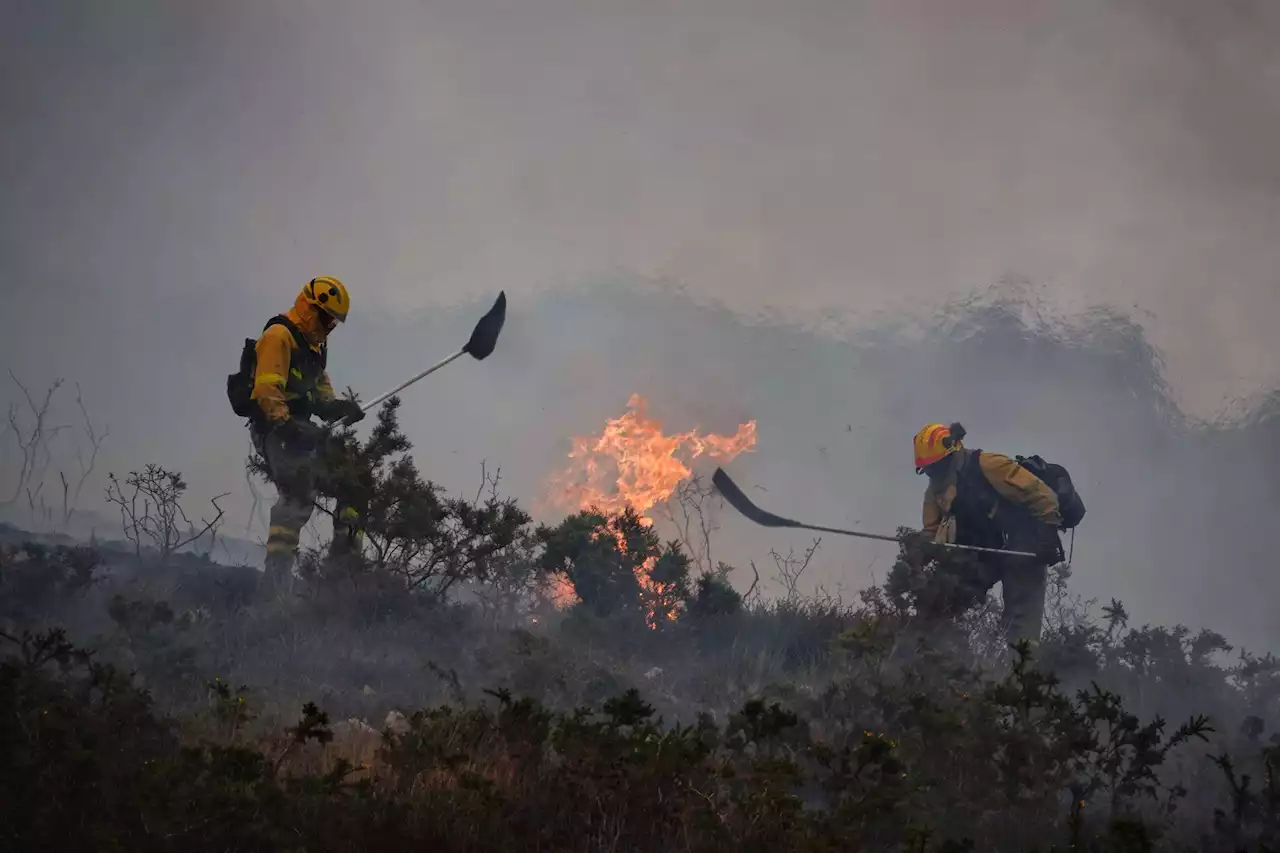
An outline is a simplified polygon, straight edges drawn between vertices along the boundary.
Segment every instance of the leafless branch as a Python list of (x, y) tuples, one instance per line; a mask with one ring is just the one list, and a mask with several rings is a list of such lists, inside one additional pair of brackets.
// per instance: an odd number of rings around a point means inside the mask
[(836, 609), (843, 607), (844, 601), (839, 583), (834, 594), (825, 585), (820, 583), (815, 586), (815, 590), (812, 600), (817, 604), (825, 608)]
[(63, 380), (55, 380), (46, 391), (44, 398), (39, 404), (27, 388), (10, 369), (9, 374), (22, 393), (32, 418), (31, 427), (24, 429), (20, 421), (20, 407), (16, 404), (10, 404), (8, 411), (8, 431), (12, 431), (22, 459), (12, 493), (8, 499), (0, 502), (6, 505), (13, 503), (25, 493), (31, 496), (33, 487), (37, 489), (42, 482), (49, 463), (49, 445), (56, 435), (64, 429), (66, 425), (50, 426), (48, 421), (51, 402)]
[(704, 573), (713, 572), (716, 565), (712, 552), (712, 535), (719, 527), (714, 518), (713, 510), (722, 502), (713, 486), (704, 482), (700, 474), (695, 474), (678, 485), (670, 500), (655, 509), (655, 513), (665, 518), (676, 530), (677, 536), (692, 564)]
[(252, 467), (247, 466), (245, 472), (245, 479), (253, 500), (245, 530), (246, 537), (251, 535), (255, 520), (266, 530), (270, 523), (263, 518), (261, 513), (262, 499), (261, 494), (254, 480)]
[[(225, 513), (224, 509), (217, 502), (230, 494), (223, 493), (209, 500), (216, 512), (212, 520), (201, 519), (201, 527), (197, 529), (188, 521), (189, 536), (185, 539), (179, 540), (170, 552), (178, 550), (197, 541), (207, 535), (211, 535), (210, 552), (216, 543), (217, 530)], [(185, 521), (185, 514), (182, 515)]]
[(794, 601), (800, 597), (798, 586), (800, 578), (810, 564), (820, 545), (821, 539), (816, 537), (810, 546), (806, 548), (802, 554), (797, 555), (793, 549), (789, 549), (788, 554), (784, 556), (773, 550), (769, 552), (774, 561), (776, 568), (776, 578), (783, 588), (787, 601)]
[[(130, 472), (123, 485), (110, 473), (106, 499), (120, 508), (124, 536), (134, 544), (137, 556), (141, 558), (144, 536), (158, 553), (162, 563), (168, 560), (173, 553), (210, 534), (216, 543), (216, 532), (226, 512), (217, 502), (228, 495), (222, 494), (210, 500), (217, 514), (210, 520), (202, 518), (199, 528), (191, 522), (181, 504), (181, 499), (187, 488), (179, 473), (169, 471), (150, 463), (142, 473)], [(182, 524), (186, 526), (187, 534), (180, 533)]]
[(498, 490), (501, 478), (501, 467), (498, 468), (492, 476), (487, 473), (486, 460), (481, 460), (481, 482), (473, 502), (479, 505), (487, 488), (490, 500), (498, 500)]
[(743, 601), (744, 605), (750, 605), (759, 601), (760, 592), (758, 588), (760, 578), (759, 573), (754, 561), (750, 561), (750, 565), (753, 571), (753, 580), (749, 588), (743, 596)]
[(79, 497), (97, 464), (97, 456), (102, 449), (102, 444), (111, 432), (106, 428), (99, 435), (84, 404), (84, 398), (78, 383), (76, 383), (76, 405), (81, 413), (82, 426), (84, 437), (88, 439), (88, 460), (84, 459), (84, 447), (78, 442), (76, 448), (76, 461), (79, 468), (79, 475), (73, 488), (65, 471), (59, 471), (58, 478), (63, 486), (63, 525), (69, 524), (79, 505)]
[(1086, 599), (1082, 596), (1071, 591), (1068, 585), (1071, 575), (1070, 564), (1062, 563), (1048, 569), (1044, 619), (1045, 627), (1052, 632), (1066, 631), (1080, 627), (1088, 622), (1089, 614), (1097, 603), (1095, 599)]
[(103, 443), (110, 433), (107, 428), (99, 435), (84, 404), (81, 389), (77, 382), (76, 389), (76, 402), (82, 417), (84, 434), (88, 441), (89, 453), (86, 461), (84, 448), (77, 443), (76, 454), (79, 471), (79, 475), (73, 491), (64, 472), (58, 472), (63, 486), (63, 525), (68, 524), (75, 513), (84, 484), (92, 474), (96, 466), (96, 461)]
[(36, 488), (34, 492), (28, 487), (26, 491), (28, 506), (31, 517), (36, 523), (47, 526), (51, 520), (52, 512), (48, 506), (42, 493), (43, 481)]

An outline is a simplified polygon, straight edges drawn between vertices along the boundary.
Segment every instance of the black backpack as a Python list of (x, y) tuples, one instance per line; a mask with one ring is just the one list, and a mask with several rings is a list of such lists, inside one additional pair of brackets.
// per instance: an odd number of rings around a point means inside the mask
[(1086, 512), (1084, 504), (1074, 485), (1070, 475), (1066, 468), (1058, 464), (1047, 462), (1040, 456), (1035, 455), (1027, 457), (1017, 456), (1016, 461), (1051, 488), (1057, 494), (1062, 521), (1061, 529), (1065, 530), (1075, 528), (1082, 520)]
[[(252, 420), (257, 418), (261, 410), (251, 398), (256, 370), (256, 339), (245, 338), (241, 354), (239, 372), (227, 376), (227, 395), (233, 411), (238, 416)], [(264, 326), (263, 331), (275, 325), (282, 325), (289, 329), (301, 353), (309, 352), (309, 345), (300, 329), (283, 315), (276, 315)]]

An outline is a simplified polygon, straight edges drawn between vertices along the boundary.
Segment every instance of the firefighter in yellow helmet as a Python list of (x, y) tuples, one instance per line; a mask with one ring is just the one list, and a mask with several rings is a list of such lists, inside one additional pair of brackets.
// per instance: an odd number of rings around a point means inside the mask
[(1042, 628), (1048, 566), (1064, 560), (1058, 529), (1062, 521), (1056, 492), (1015, 460), (998, 453), (966, 448), (962, 442), (966, 434), (962, 425), (927, 424), (914, 438), (915, 471), (929, 476), (923, 504), (921, 537), (926, 540), (1036, 553), (1035, 558), (987, 554), (966, 555), (961, 559), (958, 600), (950, 602), (957, 611), (980, 602), (997, 581), (1002, 584), (1006, 637), (1011, 644), (1023, 639), (1038, 644)]
[[(257, 341), (251, 400), (257, 405), (249, 422), (253, 444), (265, 462), (279, 496), (270, 513), (265, 580), (277, 588), (290, 578), (301, 532), (313, 513), (318, 482), (327, 475), (339, 447), (326, 439), (326, 432), (312, 420), (313, 415), (329, 423), (345, 418), (354, 423), (365, 416), (356, 400), (336, 397), (327, 372), (327, 341), (334, 328), (347, 319), (350, 301), (346, 286), (336, 278), (321, 275), (306, 283), (288, 312), (270, 320)], [(339, 498), (330, 553), (349, 553), (359, 540), (359, 527), (364, 515), (357, 508)]]

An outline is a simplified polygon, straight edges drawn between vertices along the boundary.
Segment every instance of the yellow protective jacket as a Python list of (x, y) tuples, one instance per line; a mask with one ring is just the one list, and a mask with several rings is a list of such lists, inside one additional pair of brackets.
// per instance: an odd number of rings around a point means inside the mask
[(1024, 508), (1032, 518), (1054, 527), (1061, 524), (1059, 501), (1053, 489), (1008, 456), (988, 451), (962, 451), (953, 455), (950, 470), (935, 482), (932, 478), (925, 492), (922, 519), (923, 531), (931, 537), (935, 536), (941, 524), (952, 515), (957, 496), (957, 484), (966, 480), (959, 475), (961, 466), (976, 459), (981, 473), (997, 494), (1016, 506)]
[(284, 315), (301, 331), (311, 346), (309, 357), (297, 357), (298, 344), (289, 329), (279, 324), (271, 326), (263, 332), (256, 345), (256, 368), (251, 398), (261, 407), (267, 424), (274, 425), (288, 419), (292, 410), (306, 412), (312, 405), (330, 403), (335, 396), (328, 374), (319, 364), (319, 358), (327, 338), (318, 310), (299, 295), (292, 309)]

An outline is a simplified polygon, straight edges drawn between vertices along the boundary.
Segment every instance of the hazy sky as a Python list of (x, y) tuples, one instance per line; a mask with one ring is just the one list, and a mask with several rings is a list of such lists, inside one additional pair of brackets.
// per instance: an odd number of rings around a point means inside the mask
[[(1135, 312), (1163, 353), (1180, 399), (1198, 415), (1280, 381), (1274, 326), (1280, 294), (1280, 3), (1188, 0), (882, 0), (645, 0), (469, 0), (359, 4), (320, 0), (189, 3), (9, 0), (0, 6), (0, 280), (9, 318), (0, 339), (0, 361), (37, 387), (58, 375), (83, 382), (88, 403), (113, 425), (108, 464), (123, 468), (147, 458), (178, 460), (204, 494), (237, 485), (244, 440), (222, 397), (240, 345), (313, 274), (337, 274), (351, 285), (355, 314), (335, 346), (335, 379), (374, 394), (461, 342), (434, 338), (380, 359), (378, 330), (434, 308), (508, 292), (515, 305), (553, 289), (606, 280), (661, 279), (738, 310), (875, 318), (903, 309), (922, 310), (1012, 273), (1028, 277), (1065, 307), (1108, 302)], [(590, 433), (634, 391), (660, 392), (629, 387), (574, 414), (572, 431)], [(560, 388), (566, 377), (526, 355), (525, 382)], [(431, 431), (430, 409), (407, 425), (421, 446)], [(490, 451), (477, 439), (449, 452), (480, 457)]]
[[(568, 0), (344, 3), (325, 0), (199, 4), (9, 0), (0, 33), (2, 281), (35, 322), (4, 342), (6, 360), (39, 344), (71, 351), (86, 331), (115, 359), (135, 343), (143, 312), (209, 328), (198, 343), (223, 340), (287, 299), (297, 283), (322, 270), (350, 279), (359, 311), (411, 309), (491, 291), (576, 283), (611, 272), (668, 278), (745, 308), (864, 310), (895, 304), (919, 305), (1018, 271), (1073, 302), (1107, 300), (1153, 312), (1152, 327), (1179, 385), (1202, 410), (1280, 376), (1268, 324), (1280, 306), (1280, 7), (1270, 2), (999, 0), (572, 2)], [(93, 324), (66, 323), (71, 306), (93, 307)]]

